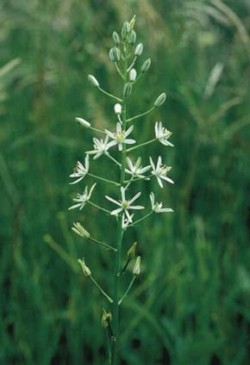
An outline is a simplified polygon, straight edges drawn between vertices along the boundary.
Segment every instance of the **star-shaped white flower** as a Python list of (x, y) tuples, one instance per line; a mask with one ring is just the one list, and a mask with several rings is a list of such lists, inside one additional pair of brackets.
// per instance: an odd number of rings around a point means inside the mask
[(141, 178), (145, 178), (145, 176), (143, 174), (150, 169), (151, 166), (150, 165), (143, 167), (141, 167), (141, 158), (139, 157), (134, 165), (129, 157), (127, 157), (127, 161), (128, 169), (125, 169), (126, 173), (132, 175), (132, 177)]
[(98, 159), (101, 155), (106, 154), (107, 156), (109, 148), (113, 146), (112, 142), (109, 142), (109, 138), (106, 134), (106, 136), (104, 140), (102, 139), (93, 138), (94, 146), (94, 150), (87, 151), (86, 153), (89, 155), (94, 155), (93, 159)]
[(116, 131), (117, 132), (113, 133), (107, 130), (105, 130), (106, 134), (113, 140), (110, 142), (110, 146), (118, 145), (119, 152), (120, 151), (122, 151), (124, 143), (125, 144), (132, 144), (136, 143), (136, 141), (132, 139), (127, 138), (129, 135), (133, 130), (133, 126), (130, 126), (126, 131), (122, 129), (122, 127), (121, 123), (118, 122), (116, 125)]
[(76, 198), (73, 199), (73, 201), (77, 203), (69, 208), (69, 210), (79, 208), (81, 210), (83, 209), (86, 204), (90, 199), (93, 191), (96, 185), (97, 184), (93, 184), (88, 193), (88, 187), (86, 186), (83, 194), (80, 194), (78, 193)]
[(156, 166), (150, 156), (150, 162), (152, 169), (151, 173), (157, 178), (158, 183), (161, 188), (163, 188), (162, 180), (168, 181), (170, 183), (174, 184), (174, 181), (168, 177), (166, 176), (168, 171), (172, 170), (171, 169), (171, 167), (163, 165), (161, 156), (159, 156), (157, 162)]
[(73, 173), (69, 176), (72, 178), (78, 178), (74, 181), (69, 183), (71, 184), (75, 184), (82, 180), (87, 174), (89, 170), (89, 158), (88, 154), (85, 158), (85, 167), (79, 160), (77, 163)]
[(168, 141), (168, 139), (172, 134), (168, 129), (163, 127), (162, 124), (162, 122), (156, 122), (155, 125), (155, 135), (156, 139), (158, 139), (160, 143), (161, 143), (166, 146), (169, 146), (174, 147), (174, 145)]
[(153, 192), (150, 193), (150, 198), (152, 210), (153, 211), (156, 213), (165, 213), (172, 212), (174, 211), (170, 208), (164, 208), (162, 207), (163, 203), (161, 202), (159, 203), (155, 202), (155, 197)]
[(141, 192), (137, 193), (132, 199), (128, 200), (126, 200), (125, 193), (125, 188), (123, 187), (121, 187), (121, 200), (117, 201), (112, 198), (108, 196), (105, 196), (106, 198), (107, 199), (118, 206), (118, 208), (112, 211), (111, 210), (111, 215), (118, 215), (122, 212), (124, 213), (126, 218), (127, 218), (127, 223), (131, 223), (132, 221), (132, 216), (129, 212), (129, 210), (137, 210), (144, 209), (144, 207), (139, 205), (132, 205), (133, 202), (138, 199), (138, 198), (141, 194)]

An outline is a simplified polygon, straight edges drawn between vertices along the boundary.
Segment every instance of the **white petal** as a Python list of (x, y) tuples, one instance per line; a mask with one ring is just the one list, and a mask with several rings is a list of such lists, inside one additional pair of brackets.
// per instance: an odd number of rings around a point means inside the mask
[(136, 141), (132, 139), (125, 139), (123, 142), (123, 143), (128, 144), (132, 144), (136, 143)]
[(174, 184), (174, 181), (168, 177), (166, 176), (162, 176), (161, 174), (160, 178), (165, 180), (172, 184)]
[(141, 192), (138, 192), (129, 202), (129, 204), (133, 203), (137, 198), (138, 200), (138, 198), (141, 194)]
[(113, 203), (119, 206), (121, 206), (121, 204), (117, 201), (108, 196), (105, 196), (106, 198), (107, 199)]

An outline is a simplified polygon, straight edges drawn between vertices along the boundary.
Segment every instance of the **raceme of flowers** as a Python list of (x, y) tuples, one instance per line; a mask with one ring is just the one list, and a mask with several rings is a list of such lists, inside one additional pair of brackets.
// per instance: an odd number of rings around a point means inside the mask
[[(132, 156), (126, 156), (126, 162), (125, 173), (127, 177), (125, 181), (125, 186), (120, 186), (120, 199), (116, 200), (114, 197), (104, 196), (108, 201), (116, 205), (116, 209), (111, 210), (105, 209), (113, 216), (121, 216), (123, 228), (126, 229), (129, 225), (133, 223), (134, 214), (131, 214), (131, 211), (142, 210), (146, 208), (141, 205), (132, 205), (141, 195), (140, 191), (133, 196), (128, 198), (129, 194), (129, 187), (132, 182), (140, 180), (149, 180), (154, 177), (161, 188), (163, 188), (165, 183), (169, 183), (173, 184), (175, 182), (167, 175), (171, 168), (162, 162), (162, 158), (160, 155), (155, 162), (151, 156), (149, 159), (149, 164), (142, 166), (142, 157), (138, 157), (134, 162)], [(133, 131), (133, 124), (125, 130), (119, 120), (116, 125), (115, 133), (106, 129), (103, 131), (98, 131), (105, 137), (100, 139), (93, 137), (93, 150), (86, 151), (84, 163), (78, 161), (70, 178), (75, 179), (69, 184), (76, 184), (85, 179), (90, 172), (90, 155), (95, 161), (102, 156), (111, 157), (110, 150), (115, 147), (121, 152), (125, 147), (125, 145), (136, 145), (136, 140), (129, 137)], [(90, 189), (86, 186), (83, 194), (78, 194), (73, 200), (76, 204), (72, 205), (69, 209), (78, 209), (82, 210), (90, 200), (94, 189), (96, 185), (96, 182)], [(152, 141), (158, 141), (165, 146), (174, 146), (168, 139), (171, 135), (170, 131), (163, 127), (162, 122), (155, 122), (155, 139)], [(166, 213), (173, 212), (172, 208), (163, 208), (163, 202), (156, 203), (154, 193), (150, 193), (151, 213)], [(95, 130), (88, 121), (77, 117), (77, 121), (85, 127)], [(122, 109), (120, 104), (115, 104), (114, 110), (119, 118)]]

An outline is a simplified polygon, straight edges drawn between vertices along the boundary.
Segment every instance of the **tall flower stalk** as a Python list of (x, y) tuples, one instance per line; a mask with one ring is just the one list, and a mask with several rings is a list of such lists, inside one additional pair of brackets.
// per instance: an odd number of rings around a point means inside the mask
[[(93, 131), (95, 135), (93, 139), (93, 150), (86, 151), (84, 162), (78, 161), (74, 170), (70, 175), (71, 184), (81, 183), (90, 177), (96, 181), (90, 188), (86, 184), (83, 194), (78, 193), (73, 200), (74, 204), (68, 209), (87, 209), (89, 204), (112, 219), (116, 233), (115, 243), (98, 241), (80, 222), (74, 223), (72, 230), (84, 239), (93, 242), (106, 249), (114, 261), (114, 272), (109, 275), (113, 277), (113, 283), (109, 294), (104, 290), (98, 280), (94, 278), (90, 269), (83, 258), (78, 260), (84, 275), (90, 279), (107, 301), (107, 307), (103, 311), (101, 323), (106, 332), (107, 342), (108, 364), (113, 365), (118, 365), (120, 361), (120, 334), (122, 330), (120, 326), (120, 308), (141, 271), (141, 257), (136, 254), (137, 243), (133, 243), (127, 253), (125, 260), (122, 256), (123, 248), (126, 242), (124, 233), (132, 227), (147, 219), (153, 214), (174, 212), (171, 208), (163, 207), (163, 202), (157, 202), (153, 191), (142, 201), (142, 192), (138, 191), (132, 195), (131, 187), (135, 182), (155, 179), (161, 188), (174, 183), (168, 175), (171, 168), (163, 163), (162, 157), (158, 155), (157, 162), (151, 156), (144, 166), (142, 157), (134, 158), (133, 152), (138, 149), (142, 149), (152, 143), (160, 143), (165, 148), (174, 146), (169, 140), (171, 133), (162, 123), (157, 121), (152, 129), (152, 138), (139, 144), (133, 137), (134, 124), (140, 119), (162, 105), (166, 99), (166, 93), (161, 93), (147, 110), (134, 115), (128, 115), (127, 108), (130, 97), (134, 91), (134, 86), (141, 77), (149, 70), (151, 63), (150, 57), (141, 63), (140, 60), (143, 50), (143, 43), (136, 43), (135, 16), (130, 22), (125, 21), (119, 34), (115, 30), (112, 35), (114, 45), (109, 51), (109, 57), (122, 81), (121, 95), (115, 95), (102, 88), (94, 75), (88, 75), (90, 84), (114, 102), (114, 112), (117, 120), (115, 125), (109, 130), (102, 130), (97, 128), (91, 123), (80, 117), (76, 117), (76, 121), (85, 128)], [(119, 172), (117, 181), (109, 180), (102, 176), (92, 174), (91, 167), (100, 158), (110, 159), (114, 166)], [(105, 195), (101, 202), (96, 202), (93, 197), (101, 184), (110, 184), (117, 188), (117, 197)], [(126, 273), (131, 276), (129, 285), (124, 288), (122, 277)], [(148, 207), (144, 206), (141, 201), (146, 202)]]

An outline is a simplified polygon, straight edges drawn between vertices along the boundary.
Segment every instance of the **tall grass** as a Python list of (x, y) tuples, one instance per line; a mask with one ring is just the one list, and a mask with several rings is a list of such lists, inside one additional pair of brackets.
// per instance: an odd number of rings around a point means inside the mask
[[(3, 1), (0, 6), (1, 27), (0, 96), (0, 142), (1, 211), (0, 302), (0, 364), (102, 364), (105, 358), (104, 333), (96, 330), (101, 314), (99, 310), (102, 299), (80, 275), (76, 260), (84, 254), (90, 266), (104, 268), (108, 265), (98, 251), (90, 255), (88, 247), (72, 235), (69, 228), (72, 222), (67, 213), (71, 200), (68, 176), (75, 163), (90, 146), (89, 136), (73, 124), (74, 115), (83, 115), (105, 127), (115, 122), (109, 118), (111, 108), (101, 96), (90, 94), (85, 77), (91, 70), (109, 89), (114, 89), (111, 68), (107, 68), (108, 59), (101, 40), (106, 37), (108, 44), (112, 30), (126, 19), (137, 13), (138, 33), (142, 34), (158, 77), (149, 79), (148, 95), (135, 101), (138, 109), (148, 104), (151, 90), (166, 91), (169, 96), (167, 104), (157, 115), (157, 120), (163, 120), (173, 133), (174, 150), (166, 156), (174, 167), (175, 188), (161, 198), (176, 210), (171, 219), (157, 216), (150, 225), (144, 224), (140, 230), (134, 229), (130, 237), (144, 242), (141, 254), (147, 266), (139, 284), (128, 301), (122, 318), (124, 331), (123, 364), (226, 365), (247, 365), (249, 361), (250, 296), (249, 251), (249, 157), (250, 117), (249, 88), (249, 6), (247, 1), (157, 1), (131, 2), (73, 1), (37, 2), (29, 0), (20, 2)], [(146, 125), (155, 121), (148, 118), (136, 132), (146, 139), (150, 132)], [(93, 216), (92, 226), (100, 234), (107, 226)], [(157, 147), (149, 147), (147, 154), (157, 156)], [(1, 72), (10, 61), (15, 66)]]

